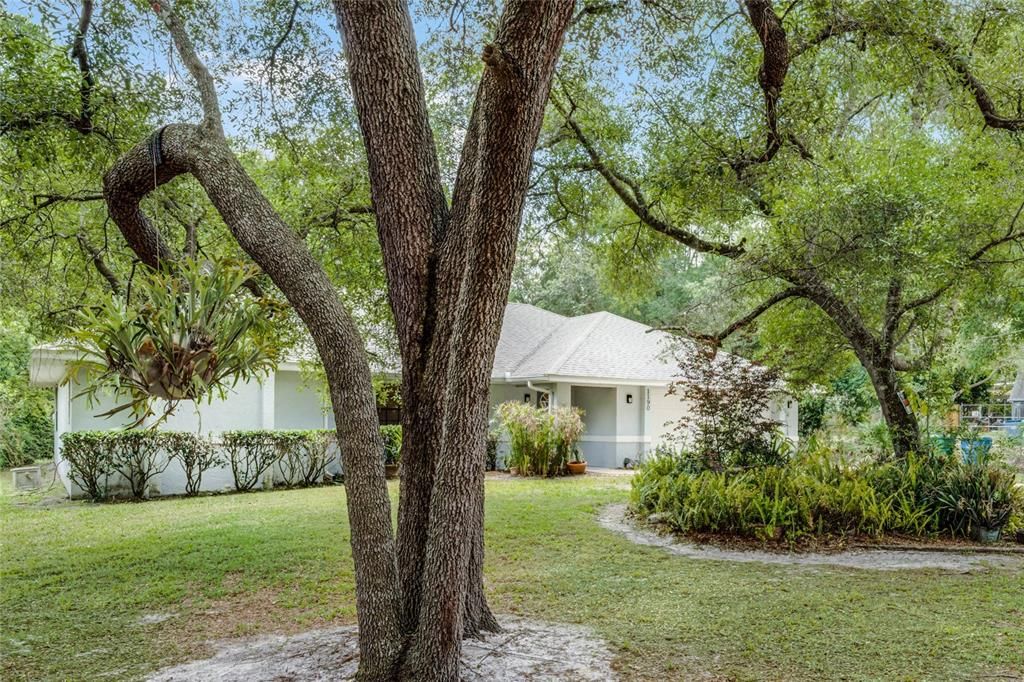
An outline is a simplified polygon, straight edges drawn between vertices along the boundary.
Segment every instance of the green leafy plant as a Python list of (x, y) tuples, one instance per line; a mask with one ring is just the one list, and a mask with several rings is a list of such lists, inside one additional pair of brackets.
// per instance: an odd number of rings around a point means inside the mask
[(127, 482), (133, 498), (137, 500), (144, 499), (147, 495), (150, 482), (168, 467), (170, 459), (162, 449), (163, 441), (156, 432), (148, 431), (127, 430), (107, 432), (101, 436), (100, 444), (108, 450), (112, 470), (120, 474)]
[(680, 379), (669, 387), (669, 393), (678, 395), (690, 404), (690, 410), (679, 422), (678, 431), (708, 468), (716, 470), (783, 463), (786, 453), (778, 437), (780, 424), (767, 416), (772, 398), (779, 390), (782, 380), (776, 371), (751, 363), (734, 355), (718, 353), (715, 346), (691, 345), (678, 355)]
[(1008, 524), (1015, 507), (1019, 502), (1015, 488), (1015, 474), (1007, 467), (983, 461), (963, 463), (951, 468), (935, 487), (934, 495), (947, 526), (966, 535), (984, 529), (1001, 529)]
[(672, 526), (681, 531), (728, 533), (763, 539), (784, 537), (793, 540), (805, 535), (831, 535), (896, 533), (921, 536), (938, 533), (967, 536), (977, 525), (993, 528), (1006, 523), (1014, 509), (1024, 509), (1019, 492), (1015, 492), (1012, 473), (999, 463), (965, 464), (951, 457), (909, 455), (905, 460), (846, 462), (820, 446), (813, 446), (782, 465), (716, 470), (705, 467), (692, 453), (660, 452), (642, 465), (633, 480), (632, 504), (639, 513), (664, 513)]
[(182, 466), (186, 479), (186, 495), (191, 496), (197, 495), (201, 488), (203, 474), (212, 467), (224, 465), (224, 460), (221, 454), (209, 439), (189, 432), (159, 432), (158, 436), (162, 446), (165, 450), (169, 459), (177, 460)]
[(52, 393), (45, 390), (29, 387), (28, 369), (33, 338), (27, 331), (27, 326), (17, 318), (11, 319), (0, 317), (0, 383), (0, 468), (21, 466), (53, 455)]
[(249, 430), (247, 431), (227, 431), (222, 434), (221, 441), (226, 452), (236, 491), (243, 492), (253, 490), (266, 472), (279, 461), (281, 454), (280, 442), (271, 431)]
[(244, 287), (258, 273), (254, 267), (228, 261), (202, 264), (188, 259), (136, 278), (130, 299), (111, 298), (99, 306), (82, 312), (72, 338), (72, 348), (79, 354), (71, 369), (71, 376), (80, 371), (86, 374), (85, 389), (80, 393), (94, 402), (105, 389), (126, 397), (129, 401), (103, 413), (105, 417), (131, 409), (137, 424), (153, 413), (154, 398), (167, 401), (159, 417), (166, 417), (181, 400), (200, 401), (220, 397), (240, 380), (267, 374), (275, 368), (284, 343), (280, 326), (272, 321), (283, 305), (268, 296), (255, 297)]
[(62, 439), (61, 456), (68, 463), (67, 475), (72, 482), (84, 491), (89, 498), (95, 501), (106, 499), (108, 478), (113, 471), (110, 452), (107, 446), (105, 432), (85, 431), (64, 433)]
[(396, 465), (400, 463), (401, 458), (402, 436), (402, 430), (400, 425), (384, 425), (379, 428), (383, 445), (383, 453), (385, 465)]
[(507, 464), (510, 468), (514, 468), (522, 475), (552, 476), (563, 473), (565, 466), (583, 432), (582, 411), (575, 407), (563, 407), (549, 410), (514, 401), (510, 401), (497, 406), (497, 417), (503, 428), (508, 432), (510, 440), (510, 453)]

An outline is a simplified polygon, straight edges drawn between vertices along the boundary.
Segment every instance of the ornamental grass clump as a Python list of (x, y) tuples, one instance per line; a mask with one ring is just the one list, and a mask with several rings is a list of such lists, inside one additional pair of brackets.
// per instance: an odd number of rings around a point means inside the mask
[(509, 435), (510, 452), (506, 465), (523, 476), (552, 476), (562, 474), (584, 430), (581, 409), (574, 407), (562, 407), (553, 409), (535, 408), (528, 404), (512, 401), (499, 405), (497, 411), (498, 420)]

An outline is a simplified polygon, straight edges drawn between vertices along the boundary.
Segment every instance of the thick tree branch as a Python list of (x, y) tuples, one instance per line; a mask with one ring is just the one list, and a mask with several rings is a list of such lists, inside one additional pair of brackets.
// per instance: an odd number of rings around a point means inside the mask
[(222, 122), (222, 117), (218, 100), (215, 81), (203, 61), (199, 58), (191, 39), (173, 8), (167, 0), (151, 0), (151, 7), (164, 24), (171, 36), (182, 62), (195, 81), (204, 115), (203, 126), (207, 128), (221, 139), (225, 137)]
[[(806, 292), (800, 287), (790, 287), (775, 294), (767, 299), (744, 316), (736, 320), (715, 334), (695, 334), (687, 332), (688, 335), (697, 340), (717, 348), (728, 338), (735, 333), (747, 327), (755, 321), (762, 315), (775, 306), (789, 299), (803, 297)], [(670, 327), (663, 329), (677, 331), (685, 331), (681, 328)]]
[(92, 93), (95, 86), (95, 80), (92, 72), (86, 47), (86, 35), (91, 22), (93, 7), (93, 0), (83, 0), (77, 29), (71, 53), (72, 57), (76, 59), (81, 73), (80, 92), (81, 109), (80, 118), (83, 124), (92, 129)]
[(432, 333), (426, 319), (434, 274), (433, 247), (441, 238), (449, 222), (449, 211), (425, 100), (425, 90), (419, 64), (412, 22), (406, 3), (401, 0), (366, 2), (359, 0), (335, 0), (334, 3), (368, 162), (371, 193), (382, 251), (391, 256), (384, 259), (404, 369), (409, 360), (420, 366), (425, 360), (415, 350)]
[[(1011, 131), (1024, 131), (1024, 117), (1019, 116), (1013, 117), (1001, 114), (986, 87), (970, 68), (968, 58), (958, 52), (957, 48), (937, 34), (923, 37), (922, 44), (942, 59), (954, 74), (958, 83), (971, 93), (985, 122), (989, 127)], [(790, 58), (794, 58), (834, 37), (857, 31), (874, 31), (890, 37), (899, 37), (912, 40), (922, 40), (920, 35), (886, 24), (882, 21), (864, 22), (844, 17), (838, 17), (792, 51)]]
[[(730, 161), (730, 165), (740, 177), (749, 166), (770, 162), (782, 146), (783, 138), (779, 131), (778, 122), (778, 104), (790, 63), (789, 43), (780, 19), (775, 12), (771, 0), (745, 0), (747, 16), (762, 46), (763, 60), (758, 72), (758, 82), (763, 94), (765, 119), (767, 128), (767, 136), (763, 152), (758, 156), (743, 155)], [(807, 153), (802, 145), (798, 145), (802, 152)]]
[(225, 142), (212, 78), (197, 56), (180, 21), (168, 7), (153, 5), (172, 33), (179, 53), (199, 84), (205, 115), (203, 126), (172, 125), (125, 153), (104, 176), (104, 192), (111, 215), (134, 250), (150, 265), (174, 255), (138, 206), (143, 196), (180, 175), (190, 174), (197, 180), (240, 245), (282, 291), (308, 329), (326, 370), (345, 474), (356, 577), (356, 598), (360, 632), (360, 654), (362, 661), (391, 661), (399, 645), (398, 616), (399, 599), (390, 506), (383, 466), (372, 379), (362, 338), (323, 268), (291, 228), (283, 222)]
[(600, 174), (628, 208), (647, 226), (697, 251), (716, 254), (731, 258), (737, 258), (745, 253), (744, 245), (709, 241), (702, 238), (691, 231), (671, 224), (654, 215), (649, 204), (645, 202), (643, 194), (639, 192), (639, 184), (611, 168), (603, 159), (597, 148), (584, 132), (567, 107), (554, 96), (551, 101), (560, 114), (578, 142), (590, 159), (590, 169)]
[(944, 59), (959, 81), (972, 95), (986, 123), (989, 127), (1011, 131), (1019, 131), (1024, 130), (1024, 117), (1007, 117), (996, 111), (996, 106), (984, 84), (973, 73), (966, 58), (958, 53), (954, 47), (938, 36), (932, 36), (928, 42), (930, 48)]

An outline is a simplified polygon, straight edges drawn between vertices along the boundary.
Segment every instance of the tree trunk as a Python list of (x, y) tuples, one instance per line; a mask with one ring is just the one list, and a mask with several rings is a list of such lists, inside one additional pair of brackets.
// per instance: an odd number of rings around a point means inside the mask
[(886, 347), (871, 331), (858, 313), (844, 302), (816, 276), (808, 275), (796, 278), (791, 275), (787, 278), (799, 286), (804, 297), (818, 306), (836, 325), (847, 341), (870, 378), (897, 457), (902, 458), (920, 449), (920, 433), (916, 417), (905, 408), (900, 398), (898, 373), (894, 365), (892, 349)]
[(230, 150), (223, 129), (215, 83), (170, 4), (153, 4), (196, 84), (205, 119), (199, 126), (168, 126), (120, 158), (103, 179), (109, 212), (133, 249), (152, 267), (177, 257), (139, 207), (148, 192), (182, 174), (194, 175), (243, 249), (285, 294), (312, 336), (327, 375), (345, 471), (360, 633), (359, 680), (457, 680), (461, 637), (497, 627), (483, 594), (483, 478), (490, 373), (508, 291), (531, 162), (563, 37), (572, 16), (573, 0), (508, 0), (493, 43), (484, 48), (485, 69), (470, 122), (449, 212), (428, 119), (411, 18), (405, 0), (334, 0), (367, 154), (376, 220), (403, 365), (403, 397), (406, 403), (403, 475), (398, 547), (394, 542), (370, 372), (361, 337), (323, 269), (292, 230), (284, 224)]
[(898, 458), (905, 458), (908, 454), (919, 451), (921, 443), (919, 425), (915, 416), (904, 405), (899, 395), (899, 384), (897, 372), (891, 363), (862, 360), (860, 361), (868, 373), (880, 405), (882, 415), (887, 427), (895, 453)]
[(485, 69), (467, 131), (449, 213), (430, 130), (411, 20), (402, 0), (374, 2), (335, 0), (370, 171), (371, 189), (403, 364), (403, 463), (397, 549), (402, 599), (400, 624), (410, 643), (402, 665), (402, 678), (422, 680), (456, 680), (462, 637), (498, 628), (483, 593), (483, 482), (490, 376), (508, 290), (531, 161), (561, 42), (574, 8), (571, 0), (509, 1), (504, 8), (493, 43), (484, 48)]
[[(152, 140), (142, 143), (123, 155), (104, 176), (104, 192), (110, 214), (135, 252), (152, 268), (177, 257), (139, 207), (140, 200), (156, 187), (188, 172), (197, 179), (241, 246), (268, 275), (289, 300), (311, 334), (326, 371), (346, 476), (347, 504), (356, 577), (356, 596), (360, 633), (360, 679), (391, 680), (401, 648), (398, 585), (388, 492), (385, 482), (372, 381), (362, 339), (324, 271), (295, 233), (283, 223), (222, 139), (202, 127), (178, 125), (163, 128)], [(154, 144), (158, 146), (159, 164), (154, 161)]]

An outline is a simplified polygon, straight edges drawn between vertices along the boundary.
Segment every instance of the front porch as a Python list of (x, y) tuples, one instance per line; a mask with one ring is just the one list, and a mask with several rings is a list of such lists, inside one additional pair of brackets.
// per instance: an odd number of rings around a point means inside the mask
[[(527, 402), (538, 407), (574, 406), (582, 410), (585, 432), (578, 445), (582, 456), (592, 467), (619, 468), (642, 459), (670, 433), (683, 412), (683, 405), (676, 396), (664, 396), (665, 385), (598, 383), (566, 380), (562, 381), (538, 381), (492, 382), (490, 400), (492, 409), (505, 402), (514, 401)], [(503, 443), (499, 448), (499, 455), (504, 456), (508, 447)]]

